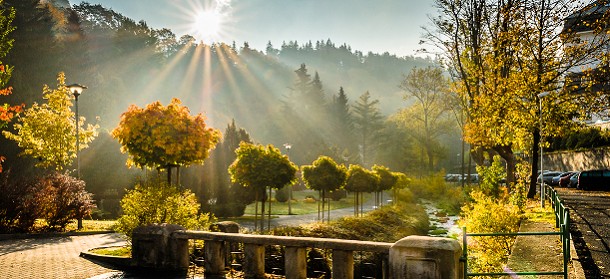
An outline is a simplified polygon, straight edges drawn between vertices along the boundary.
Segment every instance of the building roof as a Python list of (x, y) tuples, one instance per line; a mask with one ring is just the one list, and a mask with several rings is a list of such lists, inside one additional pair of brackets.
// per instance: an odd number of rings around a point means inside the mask
[(598, 0), (588, 5), (584, 8), (572, 14), (566, 18), (564, 24), (563, 33), (568, 32), (579, 32), (592, 31), (594, 28), (594, 23), (603, 18), (604, 14), (606, 14), (610, 9), (610, 0)]

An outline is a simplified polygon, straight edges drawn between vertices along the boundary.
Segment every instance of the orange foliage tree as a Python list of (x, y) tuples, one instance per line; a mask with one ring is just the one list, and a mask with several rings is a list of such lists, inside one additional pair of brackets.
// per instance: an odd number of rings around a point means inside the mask
[[(9, 34), (16, 28), (11, 24), (15, 17), (15, 11), (12, 7), (7, 9), (3, 8), (0, 11), (0, 59), (5, 57), (13, 45), (14, 40), (9, 38)], [(0, 103), (0, 131), (6, 128), (15, 115), (22, 111), (24, 104), (12, 106), (6, 103)], [(13, 67), (5, 66), (0, 60), (0, 96), (9, 96), (12, 92), (12, 87), (8, 86), (7, 85), (12, 73)], [(2, 162), (6, 159), (0, 155), (0, 172), (2, 172)], [(4, 1), (0, 0), (0, 5), (2, 5)]]
[(132, 104), (122, 115), (119, 126), (112, 131), (113, 137), (117, 139), (122, 146), (121, 151), (129, 153), (128, 166), (134, 165), (142, 168), (147, 167), (168, 170), (168, 182), (171, 182), (171, 168), (196, 164), (202, 164), (212, 150), (220, 140), (221, 134), (219, 130), (208, 127), (205, 122), (205, 117), (201, 114), (192, 117), (188, 108), (182, 105), (179, 99), (174, 98), (169, 105), (163, 106), (159, 101), (149, 104), (144, 109)]

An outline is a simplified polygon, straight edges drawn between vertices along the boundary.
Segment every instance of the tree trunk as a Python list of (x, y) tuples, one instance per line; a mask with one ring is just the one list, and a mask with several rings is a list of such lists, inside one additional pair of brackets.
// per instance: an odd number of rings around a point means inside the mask
[(271, 209), (272, 191), (272, 187), (269, 187), (269, 192), (268, 201), (269, 205), (268, 212), (268, 230), (272, 229), (271, 228), (270, 226), (271, 216)]
[(531, 163), (531, 171), (530, 176), (529, 187), (527, 195), (527, 198), (532, 199), (536, 196), (537, 186), (537, 181), (539, 162), (539, 149), (541, 138), (539, 129), (535, 129), (533, 133), (533, 139)]
[(494, 149), (506, 162), (506, 174), (507, 172), (506, 182), (509, 189), (510, 190), (511, 185), (513, 185), (516, 181), (516, 159), (511, 147), (509, 146), (496, 146), (498, 147), (494, 147)]
[(255, 226), (254, 230), (257, 231), (258, 225), (258, 202), (259, 198), (258, 191), (256, 191), (255, 196), (255, 213), (254, 226)]

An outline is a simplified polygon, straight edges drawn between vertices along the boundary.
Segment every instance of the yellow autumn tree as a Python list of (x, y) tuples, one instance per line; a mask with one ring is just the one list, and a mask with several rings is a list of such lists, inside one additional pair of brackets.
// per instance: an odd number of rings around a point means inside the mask
[(214, 148), (221, 138), (221, 134), (219, 130), (206, 126), (205, 117), (201, 114), (191, 116), (188, 108), (182, 105), (179, 99), (173, 98), (169, 105), (163, 106), (159, 101), (149, 104), (144, 109), (132, 104), (122, 115), (119, 126), (112, 131), (113, 137), (117, 139), (122, 146), (121, 151), (129, 154), (128, 166), (147, 167), (168, 170), (168, 183), (171, 179), (171, 168), (196, 164), (202, 164), (209, 154), (210, 150)]
[(60, 171), (73, 162), (77, 155), (76, 146), (76, 125), (79, 125), (79, 149), (86, 149), (89, 143), (94, 140), (97, 135), (98, 125), (85, 124), (85, 118), (81, 116), (77, 121), (75, 114), (71, 109), (73, 105), (70, 92), (65, 82), (65, 73), (59, 72), (57, 79), (58, 83), (56, 89), (52, 89), (46, 84), (43, 89), (43, 98), (47, 102), (42, 104), (35, 103), (18, 116), (17, 121), (14, 125), (15, 134), (9, 131), (2, 131), (5, 137), (16, 142), (23, 150), (22, 154), (38, 159), (36, 166)]

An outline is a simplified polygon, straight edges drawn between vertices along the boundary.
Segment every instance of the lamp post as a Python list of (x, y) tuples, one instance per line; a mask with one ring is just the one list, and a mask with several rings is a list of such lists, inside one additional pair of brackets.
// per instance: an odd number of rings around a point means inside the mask
[(77, 178), (80, 179), (80, 172), (79, 149), (80, 142), (79, 133), (79, 123), (78, 102), (78, 98), (84, 89), (87, 89), (87, 87), (79, 84), (72, 84), (67, 86), (67, 87), (71, 93), (72, 93), (75, 98), (75, 114), (76, 136), (76, 150), (77, 172)]
[[(292, 215), (291, 209), (292, 191), (292, 184), (287, 186), (290, 188), (289, 189), (288, 200), (288, 215)], [(292, 147), (292, 145), (288, 143), (285, 143), (284, 146), (286, 148), (287, 152), (287, 156), (289, 157), (289, 153)]]
[(544, 208), (545, 204), (545, 187), (544, 178), (543, 157), (542, 135), (543, 124), (542, 117), (542, 99), (550, 94), (550, 92), (544, 92), (539, 94), (538, 94), (540, 110), (539, 121), (540, 129), (539, 127), (540, 133), (540, 139), (539, 143), (540, 151), (540, 170), (541, 184), (540, 189), (541, 207)]

